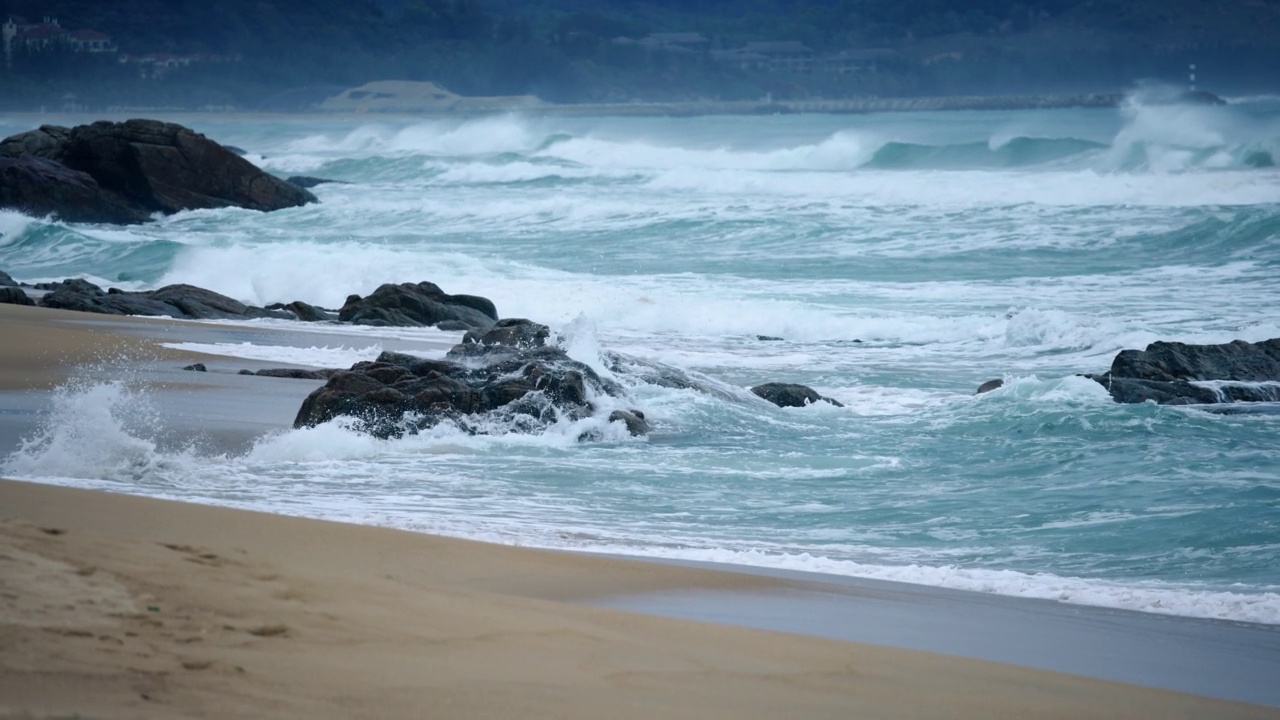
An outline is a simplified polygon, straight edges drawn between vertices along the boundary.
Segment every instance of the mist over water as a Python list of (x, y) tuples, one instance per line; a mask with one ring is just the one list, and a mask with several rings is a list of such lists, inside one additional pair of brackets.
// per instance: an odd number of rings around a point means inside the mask
[[(66, 416), (127, 417), (137, 398), (98, 387), (66, 389), (46, 430), (2, 467), (8, 473), (81, 485), (412, 528), (505, 542), (804, 569), (1177, 614), (1280, 624), (1280, 414), (1216, 415), (1193, 409), (1118, 405), (1080, 373), (1105, 371), (1116, 351), (1161, 339), (1199, 342), (1280, 337), (1280, 171), (1262, 161), (1280, 152), (1280, 104), (1265, 100), (1226, 108), (1134, 104), (1118, 110), (832, 116), (431, 120), (201, 117), (184, 120), (279, 175), (303, 173), (350, 182), (317, 187), (322, 204), (265, 215), (241, 210), (195, 211), (128, 228), (69, 225), (0, 212), (0, 267), (26, 282), (77, 276), (130, 290), (187, 281), (257, 304), (297, 300), (333, 307), (384, 282), (432, 280), (449, 292), (489, 296), (502, 314), (549, 323), (573, 356), (622, 382), (656, 428), (649, 439), (633, 440), (595, 418), (557, 424), (541, 435), (472, 436), (446, 427), (400, 441), (376, 441), (337, 424), (265, 437), (245, 457), (213, 457), (150, 446), (150, 430), (123, 424), (92, 453), (62, 453)], [(325, 365), (377, 351), (381, 330), (367, 327), (368, 341), (344, 348), (203, 348), (214, 352)], [(804, 382), (846, 405), (780, 409), (754, 399), (744, 388), (766, 381)], [(610, 362), (614, 352), (700, 374), (720, 391), (706, 394), (648, 384), (640, 367)], [(998, 376), (1002, 389), (974, 397), (977, 385)]]

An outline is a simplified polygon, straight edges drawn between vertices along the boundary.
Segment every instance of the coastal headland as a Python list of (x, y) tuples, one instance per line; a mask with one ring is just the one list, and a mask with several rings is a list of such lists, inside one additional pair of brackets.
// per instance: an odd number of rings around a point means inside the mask
[[(789, 578), (480, 543), (430, 535), (4, 480), (0, 484), (0, 717), (370, 717), (749, 718), (753, 717), (984, 718), (1268, 718), (1280, 716), (1278, 709), (992, 662), (846, 641), (820, 631), (804, 635), (753, 629), (734, 612), (755, 600), (814, 590), (808, 583)], [(15, 431), (34, 422), (52, 387), (70, 376), (113, 377), (172, 394), (169, 409), (181, 405), (187, 433), (231, 425), (238, 414), (249, 425), (246, 436), (287, 425), (300, 397), (317, 382), (221, 373), (246, 361), (169, 350), (159, 343), (195, 339), (243, 340), (276, 330), (91, 315), (30, 307), (0, 306), (0, 373), (7, 400), (26, 396), (33, 412), (19, 415)], [(865, 622), (929, 625), (933, 614), (967, 613), (965, 601), (926, 602), (899, 589), (867, 586), (842, 598), (841, 612), (889, 603), (895, 612)], [(612, 599), (687, 596), (717, 597), (721, 608), (713, 624), (639, 614), (608, 607)], [(1181, 635), (1182, 618), (1167, 618), (1170, 632), (1147, 635), (1144, 651), (1155, 653)], [(1201, 623), (1211, 637), (1201, 647), (1229, 642), (1217, 629), (1252, 625)], [(277, 398), (283, 411), (265, 416), (250, 398)], [(182, 364), (207, 361), (209, 373), (181, 373)], [(1056, 652), (1024, 638), (1031, 654)], [(1254, 637), (1265, 640), (1275, 633), (1257, 626)], [(1125, 619), (1115, 615), (1107, 623), (1123, 631)], [(1044, 615), (1046, 626), (1064, 621)]]

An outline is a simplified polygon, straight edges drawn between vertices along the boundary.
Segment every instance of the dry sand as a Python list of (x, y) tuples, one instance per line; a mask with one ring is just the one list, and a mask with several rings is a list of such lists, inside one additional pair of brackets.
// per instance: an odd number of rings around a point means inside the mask
[[(776, 587), (784, 580), (684, 567), (492, 545), (419, 534), (0, 480), (0, 717), (165, 718), (199, 717), (332, 718), (1277, 718), (1278, 710), (998, 664), (796, 635), (638, 615), (583, 605), (578, 602), (611, 595), (678, 589), (747, 590)], [(96, 358), (101, 351), (154, 354), (148, 341), (105, 333), (103, 324), (83, 326), (49, 310), (0, 309), (0, 379), (33, 387), (55, 382), (70, 364)]]

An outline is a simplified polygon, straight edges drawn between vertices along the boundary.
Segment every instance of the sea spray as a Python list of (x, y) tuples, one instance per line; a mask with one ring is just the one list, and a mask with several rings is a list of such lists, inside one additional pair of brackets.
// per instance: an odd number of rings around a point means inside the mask
[(104, 382), (73, 380), (58, 387), (52, 394), (52, 407), (34, 434), (23, 441), (19, 449), (7, 458), (0, 471), (22, 477), (97, 479), (154, 487), (172, 484), (181, 472), (180, 452), (167, 457), (157, 445), (156, 410), (145, 393), (131, 388), (124, 380)]

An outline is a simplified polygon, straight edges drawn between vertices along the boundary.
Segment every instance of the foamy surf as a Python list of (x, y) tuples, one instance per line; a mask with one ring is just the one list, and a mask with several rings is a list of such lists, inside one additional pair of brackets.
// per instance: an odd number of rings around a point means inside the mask
[[(317, 174), (350, 183), (319, 186), (322, 203), (275, 214), (206, 209), (125, 228), (74, 225), (0, 213), (0, 267), (28, 283), (77, 276), (132, 291), (185, 281), (258, 305), (299, 300), (331, 309), (386, 282), (434, 281), (447, 291), (491, 297), (501, 315), (545, 322), (571, 356), (623, 385), (655, 429), (647, 439), (632, 439), (597, 415), (523, 435), (495, 420), (479, 434), (446, 424), (402, 440), (378, 441), (339, 423), (273, 433), (234, 457), (179, 449), (169, 429), (128, 424), (147, 400), (123, 386), (62, 395), (49, 421), (3, 468), (21, 477), (533, 545), (810, 570), (1172, 614), (1274, 623), (1280, 552), (1274, 537), (1277, 415), (1113, 403), (1103, 386), (1079, 374), (1105, 372), (1117, 352), (1159, 340), (1212, 343), (1280, 337), (1280, 204), (1276, 173), (1255, 154), (1278, 149), (1280, 110), (1262, 106), (1188, 109), (1140, 102), (1125, 110), (663, 119), (497, 117), (483, 120), (206, 119), (202, 132), (243, 147), (274, 172)], [(213, 326), (252, 334), (180, 347), (256, 362), (341, 367), (386, 348), (440, 357), (462, 333), (262, 320)], [(748, 389), (772, 381), (803, 383), (842, 403), (776, 409)], [(1002, 388), (975, 396), (978, 385), (999, 377)], [(293, 343), (267, 338), (284, 331), (306, 333)]]

